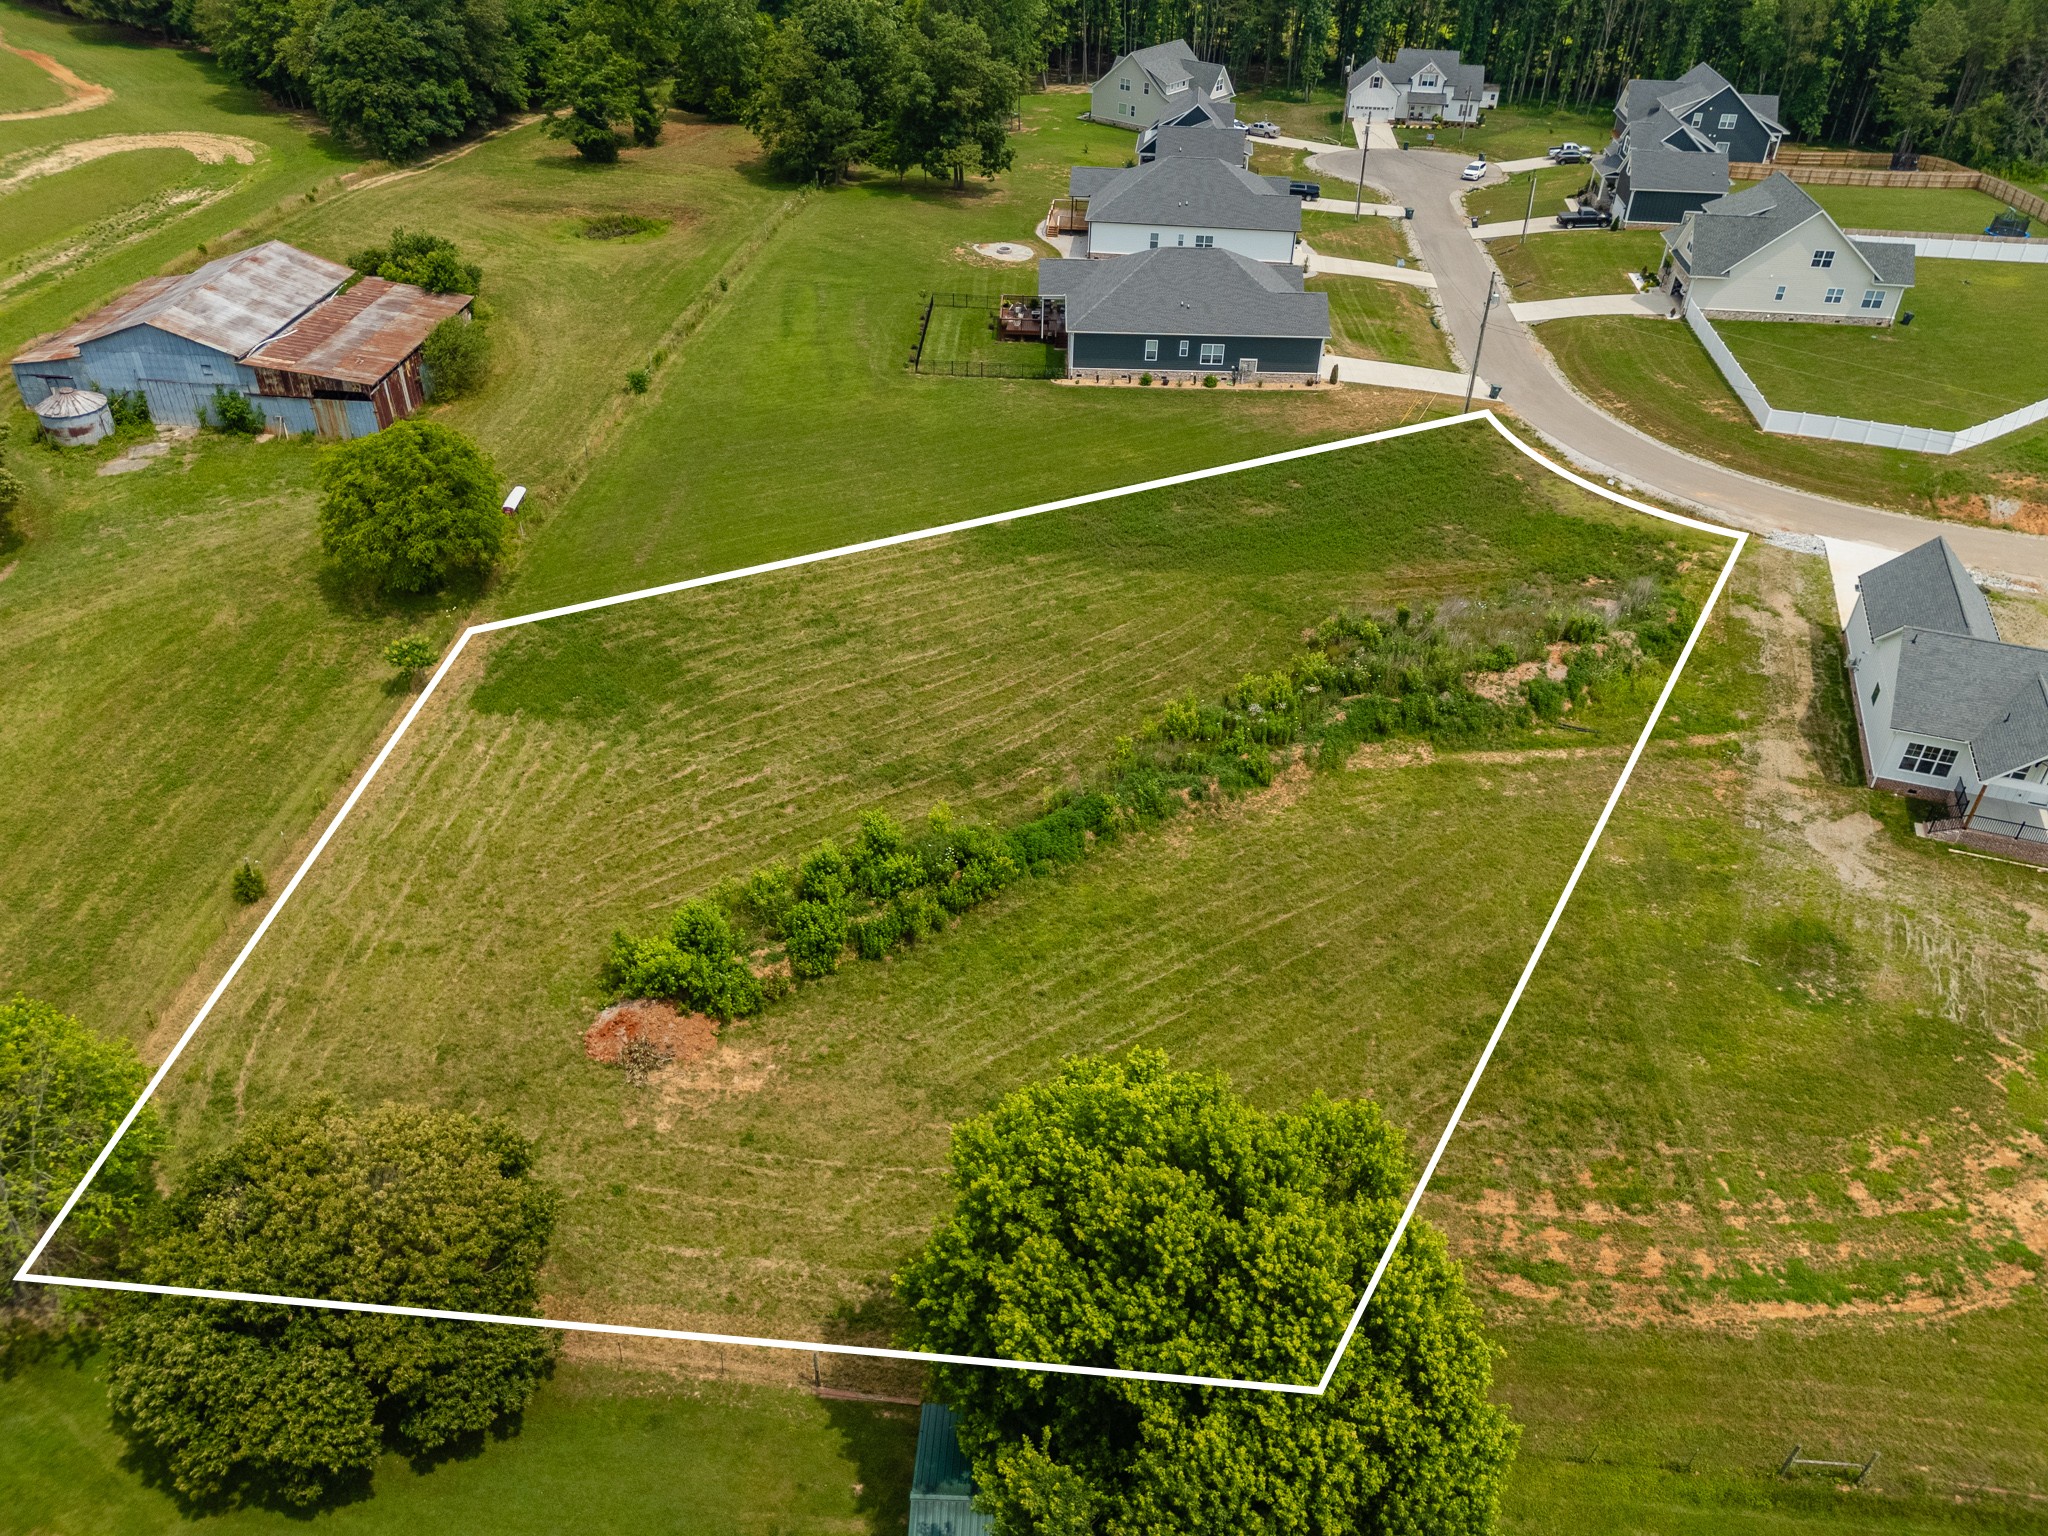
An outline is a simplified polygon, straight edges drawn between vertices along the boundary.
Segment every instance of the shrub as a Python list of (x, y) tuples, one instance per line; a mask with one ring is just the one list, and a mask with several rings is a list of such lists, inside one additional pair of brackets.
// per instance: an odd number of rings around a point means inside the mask
[(782, 937), (785, 915), (797, 899), (797, 874), (786, 865), (778, 862), (756, 869), (750, 873), (740, 894), (739, 908), (771, 937)]
[(481, 268), (476, 263), (463, 261), (456, 245), (445, 237), (395, 227), (387, 245), (364, 248), (348, 258), (350, 266), (365, 274), (377, 276), (389, 281), (407, 283), (434, 293), (477, 294), (481, 287)]
[(407, 636), (390, 642), (381, 654), (386, 663), (402, 674), (412, 675), (433, 664), (438, 659), (438, 650), (431, 642), (420, 636)]
[(1573, 644), (1586, 644), (1600, 639), (1606, 631), (1605, 622), (1596, 614), (1583, 610), (1577, 610), (1563, 616), (1554, 622), (1554, 638)]
[(1203, 383), (1203, 387), (1212, 389), (1218, 386), (1218, 378), (1215, 374), (1204, 375)]
[(692, 901), (674, 913), (668, 935), (642, 938), (615, 932), (602, 971), (603, 982), (615, 998), (654, 997), (725, 1021), (758, 1013), (764, 1002), (763, 989), (746, 964), (724, 914), (710, 902)]
[(794, 903), (785, 915), (783, 923), (785, 942), (793, 972), (800, 978), (811, 979), (835, 972), (848, 937), (848, 918), (843, 906), (836, 902), (805, 899)]
[(1144, 372), (1140, 377), (1138, 381), (1141, 386), (1150, 386), (1153, 382), (1153, 376), (1148, 372)]
[(212, 426), (224, 433), (254, 436), (264, 429), (265, 421), (261, 410), (243, 393), (216, 386), (212, 403), (207, 412)]
[(646, 368), (636, 368), (628, 371), (626, 375), (627, 389), (636, 395), (647, 393), (651, 383), (651, 375)]
[(139, 389), (132, 391), (109, 391), (107, 396), (110, 413), (116, 428), (149, 425), (152, 420), (145, 392)]
[(802, 860), (797, 871), (797, 890), (803, 901), (836, 906), (845, 905), (851, 890), (851, 865), (834, 840), (826, 839)]
[(1568, 694), (1563, 684), (1553, 681), (1542, 674), (1527, 680), (1524, 685), (1524, 692), (1530, 706), (1539, 719), (1554, 722), (1561, 717)]
[(262, 899), (267, 893), (267, 882), (261, 870), (251, 862), (245, 860), (231, 875), (230, 886), (231, 895), (236, 902), (243, 905), (250, 905)]
[(482, 383), (488, 371), (491, 347), (490, 331), (482, 318), (456, 314), (441, 321), (428, 336), (421, 348), (428, 399), (440, 402), (473, 392)]
[(1516, 665), (1516, 653), (1513, 647), (1503, 643), (1494, 646), (1486, 655), (1485, 664), (1487, 670), (1498, 671), (1506, 671)]
[(435, 589), (460, 572), (486, 572), (501, 555), (507, 532), (499, 507), (497, 474), (489, 458), (467, 438), (438, 423), (403, 419), (373, 435), (328, 449), (319, 472), (323, 495), (320, 519), (323, 548), (344, 577), (375, 592), (416, 593)]

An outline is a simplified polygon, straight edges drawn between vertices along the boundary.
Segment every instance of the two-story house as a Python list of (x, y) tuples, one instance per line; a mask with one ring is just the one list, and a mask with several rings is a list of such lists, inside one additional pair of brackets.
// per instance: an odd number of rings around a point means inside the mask
[(1761, 182), (1691, 212), (1665, 235), (1672, 296), (1693, 302), (1712, 319), (1765, 319), (1889, 326), (1897, 317), (1901, 301), (1914, 280), (1915, 252), (1910, 242), (1854, 240), (1796, 183), (1779, 171)]
[(1864, 574), (1844, 633), (1866, 780), (1875, 787), (1938, 803), (1950, 814), (1931, 825), (1933, 834), (2038, 861), (2048, 863), (2048, 651), (2004, 642), (1985, 598), (1944, 538), (1936, 538)]
[(1616, 103), (1614, 139), (1595, 159), (1592, 202), (1625, 226), (1668, 226), (1730, 190), (1730, 162), (1766, 163), (1774, 159), (1785, 131), (1777, 120), (1777, 97), (1740, 93), (1710, 66), (1701, 63), (1677, 81), (1630, 79)]
[(1160, 122), (1181, 120), (1195, 107), (1202, 107), (1226, 124), (1234, 120), (1234, 86), (1225, 65), (1201, 61), (1186, 41), (1178, 39), (1121, 55), (1091, 88), (1091, 119), (1140, 131)]
[(1375, 57), (1354, 70), (1347, 83), (1346, 117), (1381, 123), (1396, 121), (1437, 121), (1465, 124), (1476, 122), (1482, 112), (1499, 104), (1499, 86), (1486, 81), (1483, 66), (1464, 64), (1458, 51), (1403, 48), (1390, 63)]

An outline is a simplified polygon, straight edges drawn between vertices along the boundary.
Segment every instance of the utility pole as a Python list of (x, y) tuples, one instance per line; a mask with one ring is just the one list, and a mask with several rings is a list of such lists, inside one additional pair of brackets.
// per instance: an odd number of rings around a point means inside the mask
[(1359, 133), (1361, 156), (1354, 213), (1362, 216), (1362, 201), (1365, 161), (1369, 149), (1370, 129), (1372, 118), (1372, 107), (1366, 106)]
[(1482, 322), (1473, 357), (1464, 405), (1466, 411), (1470, 411), (1487, 326), (1493, 301), (1498, 272), (1490, 272), (1485, 305), (1482, 311)]
[(1525, 217), (1518, 246), (1525, 244), (1529, 225), (1533, 212), (1533, 201), (1537, 186), (1537, 174), (1531, 171), (1528, 205), (1525, 211)]

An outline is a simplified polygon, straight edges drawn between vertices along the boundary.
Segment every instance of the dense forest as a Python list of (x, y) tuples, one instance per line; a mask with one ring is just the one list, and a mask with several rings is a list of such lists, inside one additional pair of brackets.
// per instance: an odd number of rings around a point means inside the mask
[(544, 107), (583, 152), (602, 159), (620, 141), (658, 135), (661, 109), (672, 104), (751, 124), (788, 174), (827, 177), (858, 161), (968, 175), (1007, 164), (998, 126), (1018, 90), (1035, 81), (1093, 79), (1120, 51), (1178, 36), (1231, 67), (1241, 89), (1334, 89), (1347, 59), (1407, 46), (1453, 47), (1485, 63), (1507, 102), (1607, 103), (1630, 76), (1673, 76), (1706, 59), (1747, 90), (1778, 94), (1783, 118), (1799, 140), (1878, 146), (1900, 143), (1992, 168), (2048, 163), (2048, 0), (1329, 0), (767, 0), (385, 0), (63, 0), (79, 14), (202, 41), (235, 73), (286, 101), (315, 107), (346, 137), (398, 158), (511, 110)]

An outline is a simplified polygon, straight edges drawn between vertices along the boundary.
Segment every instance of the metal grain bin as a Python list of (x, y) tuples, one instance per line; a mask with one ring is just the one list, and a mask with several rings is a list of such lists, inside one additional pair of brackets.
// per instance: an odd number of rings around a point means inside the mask
[(107, 397), (97, 391), (58, 387), (32, 407), (44, 431), (57, 443), (67, 446), (82, 446), (96, 443), (112, 433), (114, 425)]

